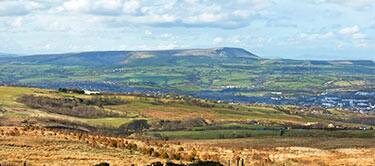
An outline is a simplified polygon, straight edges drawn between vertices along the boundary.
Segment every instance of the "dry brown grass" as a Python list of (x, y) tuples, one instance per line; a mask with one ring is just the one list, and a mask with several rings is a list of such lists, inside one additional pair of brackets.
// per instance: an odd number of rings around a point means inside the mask
[[(218, 158), (220, 162), (225, 163), (229, 160), (233, 161), (238, 157), (245, 159), (246, 165), (338, 165), (364, 165), (366, 166), (375, 165), (375, 140), (371, 139), (328, 139), (319, 144), (318, 139), (300, 138), (287, 140), (280, 140), (280, 138), (274, 138), (258, 139), (252, 138), (250, 139), (239, 139), (217, 140), (193, 141), (187, 141), (181, 144), (185, 146), (195, 147), (200, 152), (204, 152), (204, 156), (212, 156), (208, 158), (211, 159)], [(315, 144), (308, 145), (311, 143), (315, 141)], [(301, 143), (293, 142), (295, 141), (301, 141)], [(303, 147), (301, 145), (309, 146), (311, 147)], [(301, 146), (293, 146), (297, 144)], [(355, 147), (360, 145), (363, 147)]]
[(89, 140), (90, 137), (85, 138), (86, 140), (78, 138), (79, 134), (70, 134), (58, 133), (50, 131), (44, 131), (40, 129), (23, 131), (21, 127), (16, 130), (12, 127), (1, 127), (0, 136), (0, 165), (10, 164), (11, 165), (22, 165), (25, 161), (27, 165), (93, 165), (104, 161), (108, 162), (112, 165), (129, 165), (134, 164), (139, 165), (143, 165), (159, 159), (144, 155), (139, 154), (138, 152), (112, 147), (98, 143), (94, 144)]
[[(216, 140), (194, 141), (184, 141), (180, 142), (174, 141), (141, 140), (111, 137), (77, 133), (47, 130), (42, 128), (8, 127), (0, 127), (0, 165), (23, 165), (24, 161), (28, 165), (93, 165), (104, 161), (108, 162), (112, 165), (145, 165), (155, 161), (164, 161), (178, 157), (184, 162), (188, 162), (193, 158), (205, 160), (213, 160), (225, 163), (230, 159), (233, 163), (235, 159), (239, 157), (245, 160), (246, 165), (375, 165), (375, 155), (374, 140), (356, 139), (352, 139), (355, 143), (364, 145), (362, 148), (348, 147), (339, 148), (332, 146), (331, 148), (323, 149), (326, 145), (321, 144), (319, 148), (295, 146), (294, 143), (283, 143), (284, 140), (264, 140), (274, 146), (264, 146), (266, 142), (254, 139)], [(333, 144), (334, 140), (325, 140), (327, 145), (329, 143)], [(349, 140), (342, 140), (338, 139), (337, 142), (344, 142)], [(312, 142), (314, 140), (306, 140), (304, 143)], [(295, 139), (289, 141), (304, 141)], [(370, 141), (366, 144), (362, 142)]]

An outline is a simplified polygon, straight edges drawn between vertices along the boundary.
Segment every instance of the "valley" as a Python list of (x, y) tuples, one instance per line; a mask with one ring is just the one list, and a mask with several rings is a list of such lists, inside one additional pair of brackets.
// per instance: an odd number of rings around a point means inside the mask
[(112, 51), (5, 57), (0, 57), (0, 157), (0, 165), (61, 165), (67, 163), (74, 165), (94, 165), (99, 164), (122, 165), (145, 165), (176, 164), (193, 166), (212, 165), (219, 166), (242, 162), (246, 165), (354, 165), (375, 165), (374, 155), (375, 141), (375, 90), (375, 64), (371, 61), (316, 61), (261, 58), (243, 49), (223, 47), (225, 48), (152, 51)]
[(0, 166), (375, 166), (375, 0), (159, 0), (0, 0)]
[[(276, 59), (267, 59), (259, 57), (243, 49), (223, 47), (224, 48), (151, 51), (112, 51), (73, 53), (46, 55), (37, 55), (21, 57), (0, 58), (0, 84), (8, 85), (59, 89), (60, 88), (73, 88), (98, 90), (106, 92), (139, 93), (145, 93), (157, 95), (178, 94), (217, 101), (282, 105), (311, 106), (317, 106), (325, 108), (340, 108), (361, 113), (374, 113), (374, 95), (354, 95), (352, 94), (374, 93), (375, 81), (375, 62), (363, 60), (349, 61), (323, 61)], [(330, 98), (328, 102), (324, 100)]]
[[(0, 159), (0, 164), (17, 165), (21, 164), (32, 165), (41, 165), (45, 163), (56, 165), (67, 163), (75, 165), (92, 165), (106, 162), (112, 165), (146, 165), (155, 162), (193, 163), (199, 161), (207, 161), (218, 162), (225, 165), (229, 161), (234, 164), (237, 159), (244, 159), (245, 165), (313, 165), (318, 162), (324, 165), (361, 164), (368, 164), (375, 163), (373, 159), (375, 133), (373, 124), (368, 124), (375, 116), (368, 114), (360, 114), (334, 109), (311, 108), (306, 110), (293, 106), (275, 106), (255, 104), (242, 104), (220, 103), (212, 101), (181, 96), (156, 97), (143, 94), (134, 94), (104, 93), (97, 95), (90, 95), (46, 89), (2, 86), (0, 90), (0, 154), (5, 157)], [(331, 157), (335, 157), (338, 161), (332, 162)]]

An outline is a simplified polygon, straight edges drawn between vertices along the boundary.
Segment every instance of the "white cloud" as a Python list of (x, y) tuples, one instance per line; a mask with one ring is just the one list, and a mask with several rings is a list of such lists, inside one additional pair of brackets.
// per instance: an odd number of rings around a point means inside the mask
[[(286, 52), (268, 51), (274, 54), (293, 54), (293, 50), (302, 50), (307, 48), (318, 51), (330, 51), (334, 52), (339, 48), (347, 54), (351, 54), (350, 50), (373, 52), (374, 48), (374, 12), (366, 9), (373, 7), (374, 0), (312, 0), (300, 1), (288, 0), (284, 1), (268, 0), (117, 0), (0, 0), (0, 35), (3, 41), (0, 46), (4, 51), (11, 50), (15, 52), (27, 52), (28, 49), (35, 52), (47, 50), (48, 51), (84, 50), (115, 49), (120, 48), (135, 49), (157, 49), (180, 48), (184, 46), (199, 47), (208, 47), (226, 45), (255, 49), (259, 52), (281, 48)], [(3, 42), (11, 39), (21, 44)], [(306, 1), (312, 1), (322, 6), (314, 5)], [(79, 47), (72, 49), (68, 46), (71, 44)], [(341, 26), (350, 23), (350, 27)], [(328, 13), (326, 11), (332, 11), (335, 15)], [(92, 45), (85, 49), (84, 45)], [(2, 45), (13, 46), (8, 48)]]
[(359, 26), (357, 25), (350, 27), (346, 27), (340, 30), (339, 33), (345, 35), (352, 35), (356, 34), (360, 32)]
[[(100, 23), (99, 19), (93, 16), (69, 16), (54, 14), (48, 15), (37, 15), (30, 17), (24, 17), (24, 27), (26, 27), (30, 30), (36, 32), (44, 32), (67, 33), (75, 33), (78, 35), (82, 35), (86, 33), (90, 33), (100, 31), (103, 27)], [(99, 35), (95, 33), (94, 35)]]
[(299, 33), (299, 34), (288, 38), (286, 43), (282, 42), (282, 45), (289, 44), (293, 45), (296, 44), (306, 44), (306, 42), (312, 42), (323, 41), (327, 40), (332, 39), (336, 36), (335, 33), (331, 32), (324, 32), (322, 33)]
[(356, 47), (367, 47), (367, 38), (366, 34), (363, 33), (358, 25), (356, 25), (349, 27), (345, 27), (340, 30), (339, 33), (345, 37), (350, 37), (352, 39), (353, 43)]
[(251, 9), (257, 10), (261, 10), (268, 7), (272, 6), (274, 3), (273, 1), (267, 0), (234, 0), (240, 5), (245, 5), (245, 7), (251, 7)]
[(259, 48), (263, 47), (268, 44), (272, 41), (272, 39), (266, 36), (260, 35), (252, 35), (248, 36), (238, 35), (234, 35), (232, 36), (221, 37), (219, 36), (213, 38), (212, 43), (215, 46), (221, 46), (225, 45), (238, 47), (242, 47), (246, 48), (246, 47), (250, 46), (254, 48), (256, 47)]
[(61, 12), (65, 11), (72, 12), (80, 12), (89, 14), (106, 15), (117, 15), (130, 14), (136, 12), (140, 7), (140, 0), (70, 0), (65, 2), (60, 6), (56, 8), (56, 11)]
[(328, 32), (326, 33), (315, 33), (309, 34), (303, 33), (299, 36), (302, 38), (308, 40), (316, 40), (329, 39), (333, 37), (334, 37), (334, 33), (332, 32)]
[(308, 1), (317, 4), (326, 4), (330, 3), (331, 4), (335, 4), (348, 7), (357, 8), (359, 9), (368, 8), (374, 5), (375, 4), (375, 0), (310, 0)]
[(54, 11), (61, 12), (74, 12), (95, 15), (114, 16), (106, 18), (107, 20), (103, 22), (116, 26), (122, 26), (132, 24), (140, 24), (152, 26), (162, 26), (201, 27), (232, 28), (237, 28), (247, 26), (251, 22), (250, 18), (257, 13), (267, 8), (271, 4), (269, 0), (249, 0), (243, 1), (239, 0), (231, 2), (221, 0), (217, 1), (197, 0), (177, 0), (165, 1), (143, 0), (70, 0), (65, 2), (61, 6), (56, 7)]
[(147, 35), (152, 35), (153, 33), (149, 30), (145, 30), (144, 34)]
[(36, 2), (32, 1), (11, 0), (2, 0), (4, 1), (0, 1), (0, 17), (3, 16), (15, 16), (26, 15), (30, 13), (35, 10), (41, 9), (43, 6), (40, 4)]
[(135, 13), (141, 6), (140, 1), (138, 0), (127, 0), (129, 1), (125, 1), (123, 5), (123, 12), (126, 13)]
[(160, 35), (160, 38), (169, 39), (174, 39), (177, 37), (169, 33), (164, 33)]
[(369, 46), (369, 41), (370, 41), (365, 33), (361, 31), (361, 30), (360, 26), (356, 25), (352, 26), (349, 26), (341, 28), (334, 32), (334, 31), (319, 33), (300, 33), (297, 35), (288, 38), (286, 42), (279, 42), (279, 45), (283, 46), (292, 45), (294, 46), (298, 44), (304, 47), (307, 47), (316, 45), (322, 43), (327, 47), (327, 46), (331, 46), (335, 47), (340, 50), (344, 49), (353, 48), (364, 48)]
[(362, 33), (356, 33), (352, 35), (353, 39), (365, 39), (366, 37), (366, 35)]
[(366, 7), (373, 6), (375, 2), (375, 0), (344, 0), (344, 3), (349, 6), (356, 7)]
[(246, 18), (250, 16), (249, 15), (252, 13), (250, 11), (246, 10), (235, 10), (232, 14), (235, 16), (242, 18)]
[(191, 5), (197, 5), (199, 1), (200, 0), (184, 0), (185, 2)]
[(180, 48), (186, 47), (187, 46), (180, 45), (176, 42), (178, 41), (173, 41), (169, 42), (162, 42), (156, 45), (150, 44), (151, 45), (141, 44), (136, 46), (136, 49), (139, 50), (164, 50)]
[(235, 35), (237, 36), (233, 36), (233, 37), (229, 39), (229, 43), (230, 42), (234, 44), (238, 44), (242, 42), (242, 40), (241, 36)]
[(17, 17), (17, 18), (13, 20), (9, 23), (9, 27), (10, 26), (13, 28), (18, 28), (22, 26), (23, 24), (23, 18), (21, 17)]
[(81, 0), (72, 0), (65, 2), (62, 6), (58, 7), (58, 11), (88, 11), (90, 7), (89, 6), (89, 1)]
[(176, 43), (178, 42), (174, 42), (170, 43), (165, 43), (167, 44), (162, 43), (157, 46), (156, 49), (160, 50), (173, 49), (177, 48), (180, 46)]
[(188, 17), (186, 20), (187, 23), (210, 23), (218, 21), (223, 19), (225, 16), (219, 14), (209, 13), (202, 13), (202, 14), (194, 16)]
[(213, 40), (213, 44), (216, 44), (214, 45), (219, 44), (220, 44), (224, 42), (224, 39), (221, 37), (215, 37)]

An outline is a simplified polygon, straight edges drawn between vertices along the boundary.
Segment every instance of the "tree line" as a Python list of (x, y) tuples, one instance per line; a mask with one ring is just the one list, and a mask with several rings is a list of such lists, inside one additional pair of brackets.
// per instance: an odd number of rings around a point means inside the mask
[(111, 117), (117, 117), (122, 116), (118, 113), (107, 111), (102, 107), (104, 105), (121, 103), (123, 102), (116, 98), (111, 98), (95, 97), (91, 99), (69, 98), (52, 98), (44, 96), (24, 95), (19, 98), (18, 101), (32, 108), (39, 109), (52, 113), (56, 113), (66, 115), (80, 117), (88, 118)]

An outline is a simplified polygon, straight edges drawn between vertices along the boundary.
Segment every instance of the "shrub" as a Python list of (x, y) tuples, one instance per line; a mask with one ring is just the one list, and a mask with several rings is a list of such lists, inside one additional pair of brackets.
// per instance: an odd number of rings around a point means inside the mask
[(213, 161), (199, 161), (195, 162), (187, 165), (190, 166), (223, 166), (221, 163)]
[(155, 151), (154, 151), (151, 156), (156, 157), (160, 157), (160, 153)]
[(84, 94), (85, 92), (84, 91), (80, 89), (70, 88), (59, 88), (58, 91), (60, 92), (67, 93), (71, 93)]
[(152, 163), (149, 165), (147, 166), (162, 166), (164, 165), (160, 162), (155, 162), (153, 163)]
[(126, 145), (126, 148), (130, 150), (137, 150), (138, 146), (135, 144), (130, 143)]
[(178, 150), (179, 151), (184, 151), (184, 148), (183, 147), (179, 147)]
[(141, 131), (145, 129), (147, 129), (151, 126), (149, 124), (148, 126), (147, 120), (135, 120), (133, 121), (128, 124), (121, 125), (119, 128), (122, 130), (125, 130), (127, 132), (137, 132)]
[(102, 163), (97, 164), (94, 166), (110, 166), (110, 164), (106, 162), (102, 162)]
[(125, 104), (128, 102), (118, 97), (114, 96), (110, 97), (104, 96), (105, 97), (100, 96), (96, 96), (89, 99), (85, 99), (81, 102), (88, 105), (104, 106), (102, 105), (118, 105)]
[(115, 140), (111, 140), (110, 142), (110, 146), (117, 148), (118, 146), (117, 141)]
[(177, 164), (172, 162), (168, 162), (167, 161), (166, 166), (186, 166), (183, 164)]
[(157, 123), (159, 124), (156, 124), (155, 128), (158, 128), (164, 130), (177, 130), (186, 129), (190, 129), (194, 127), (206, 126), (207, 124), (205, 120), (201, 118), (197, 118), (195, 119), (191, 119), (182, 121), (178, 121), (162, 120)]
[[(221, 163), (213, 161), (198, 161), (190, 164), (184, 165), (186, 164), (177, 164), (170, 161), (169, 161), (164, 165), (168, 166), (224, 166)], [(148, 165), (149, 166), (163, 166), (163, 164), (160, 162), (155, 162)]]
[(168, 153), (164, 151), (164, 152), (161, 153), (161, 158), (163, 158), (168, 159), (169, 157)]

